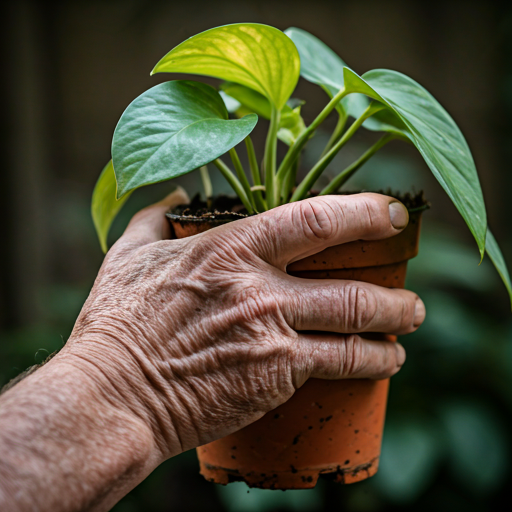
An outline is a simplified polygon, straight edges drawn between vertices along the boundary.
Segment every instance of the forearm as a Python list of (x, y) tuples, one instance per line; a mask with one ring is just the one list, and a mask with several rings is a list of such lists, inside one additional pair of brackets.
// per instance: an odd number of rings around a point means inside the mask
[(397, 216), (395, 199), (365, 193), (359, 196), (327, 196), (277, 208), (256, 218), (242, 219), (227, 226), (183, 240), (164, 240), (169, 234), (164, 214), (172, 204), (172, 198), (140, 212), (108, 254), (71, 337), (57, 356), (0, 396), (0, 511), (36, 511), (108, 510), (166, 458), (233, 433), (289, 399), (308, 378), (386, 378), (397, 372), (405, 359), (404, 349), (397, 343), (374, 342), (352, 333), (379, 332), (397, 335), (415, 331), (425, 316), (423, 304), (414, 293), (350, 281), (301, 279), (285, 274), (288, 264), (332, 246), (360, 239), (376, 240), (396, 235), (408, 223), (405, 209)]
[(107, 510), (142, 480), (161, 462), (151, 429), (143, 417), (139, 417), (130, 405), (125, 405), (110, 379), (82, 359), (64, 351), (47, 364), (15, 386), (0, 397), (0, 510), (18, 511), (31, 510), (51, 511), (92, 510)]

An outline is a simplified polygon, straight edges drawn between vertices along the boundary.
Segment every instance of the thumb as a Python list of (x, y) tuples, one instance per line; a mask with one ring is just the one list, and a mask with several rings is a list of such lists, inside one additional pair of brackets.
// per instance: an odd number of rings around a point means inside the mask
[(177, 187), (173, 192), (157, 203), (143, 209), (134, 215), (121, 238), (119, 242), (125, 243), (127, 242), (132, 246), (137, 247), (169, 238), (171, 233), (169, 225), (165, 218), (165, 213), (170, 209), (181, 204), (188, 204), (190, 200), (187, 194), (183, 188)]

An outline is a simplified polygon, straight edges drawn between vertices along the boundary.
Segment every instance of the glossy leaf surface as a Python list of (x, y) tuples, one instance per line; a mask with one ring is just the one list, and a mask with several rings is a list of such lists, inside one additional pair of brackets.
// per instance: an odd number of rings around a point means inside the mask
[[(399, 73), (385, 70), (377, 70), (366, 73), (360, 81), (351, 69), (344, 71), (346, 65), (340, 57), (316, 37), (301, 29), (291, 28), (284, 31), (297, 46), (301, 59), (301, 77), (324, 88), (330, 97), (347, 84), (348, 90), (357, 91), (343, 99), (338, 106), (338, 110), (354, 117), (359, 117), (369, 103), (367, 96), (384, 102), (389, 108), (377, 113), (362, 125), (369, 130), (391, 132), (412, 142), (418, 149), (434, 174), (463, 216), (476, 239), (482, 255), (485, 241), (486, 217), (481, 189), (473, 160), (465, 139), (452, 119), (435, 99), (422, 87), (411, 79)], [(491, 244), (487, 251), (512, 297), (510, 282), (505, 263), (494, 238), (490, 234), (486, 241)]]
[[(271, 118), (271, 106), (268, 100), (261, 94), (242, 85), (229, 82), (224, 82), (221, 87), (224, 94), (223, 98), (228, 108), (228, 103), (232, 106), (228, 110), (240, 117), (251, 113), (255, 113), (267, 120)], [(278, 138), (287, 145), (291, 145), (306, 127), (303, 119), (300, 113), (302, 102), (291, 99), (282, 107), (281, 112), (278, 132), (277, 134)], [(294, 103), (299, 103), (294, 107), (289, 105)]]
[[(285, 30), (285, 34), (293, 41), (296, 46), (300, 56), (301, 65), (300, 73), (303, 78), (313, 83), (322, 87), (331, 99), (344, 85), (343, 68), (348, 66), (335, 52), (319, 39), (306, 31), (295, 27), (292, 27)], [(368, 99), (364, 95), (356, 94), (352, 94), (341, 100), (336, 107), (338, 113), (342, 116), (350, 115), (357, 118), (367, 107), (369, 103)]]
[(344, 68), (345, 87), (350, 91), (361, 93), (383, 103), (396, 114), (407, 128), (409, 138), (419, 151), (432, 172), (451, 199), (463, 217), (476, 240), (482, 256), (484, 252), (487, 225), (484, 201), (475, 165), (469, 148), (460, 130), (451, 117), (430, 93), (412, 79), (398, 72), (387, 70), (374, 70), (366, 73), (361, 77), (348, 68)]
[(106, 253), (108, 249), (107, 244), (107, 238), (110, 227), (113, 221), (131, 194), (129, 193), (117, 201), (116, 196), (116, 181), (113, 166), (111, 160), (104, 168), (96, 184), (92, 198), (91, 211), (94, 224), (103, 252)]
[[(294, 42), (299, 52), (301, 61), (301, 76), (307, 80), (323, 88), (331, 99), (338, 91), (344, 87), (344, 76), (343, 69), (348, 66), (335, 52), (319, 39), (304, 30), (292, 27), (284, 31)], [(406, 126), (401, 121), (393, 112), (388, 110), (379, 112), (366, 121), (363, 125), (367, 130), (393, 132), (408, 139)], [(357, 118), (365, 111), (369, 104), (369, 99), (363, 94), (353, 93), (345, 97), (337, 104), (336, 109), (341, 117), (349, 116)]]
[(117, 197), (121, 197), (128, 192), (144, 185), (160, 182), (185, 174), (214, 160), (242, 141), (253, 129), (257, 122), (257, 116), (253, 114), (237, 120), (227, 120), (228, 114), (223, 101), (218, 92), (212, 86), (192, 81), (172, 81), (155, 86), (144, 93), (131, 103), (122, 116), (115, 130), (112, 149), (113, 163), (118, 186)]
[(298, 81), (300, 68), (299, 54), (293, 42), (278, 29), (266, 25), (251, 23), (243, 23), (223, 26), (208, 30), (188, 39), (173, 49), (158, 62), (152, 73), (163, 72), (172, 72), (189, 73), (210, 76), (244, 85), (262, 94), (278, 109), (282, 108), (292, 93)]

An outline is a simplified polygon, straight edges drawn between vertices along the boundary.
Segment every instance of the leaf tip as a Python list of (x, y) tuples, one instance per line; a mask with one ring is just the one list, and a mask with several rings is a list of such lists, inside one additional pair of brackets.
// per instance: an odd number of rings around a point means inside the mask
[(478, 265), (480, 266), (482, 263), (484, 259), (485, 253), (485, 247), (481, 248), (480, 246), (479, 250), (480, 254), (480, 260)]
[(152, 76), (155, 74), (160, 72), (159, 69), (163, 60), (165, 59), (165, 56), (159, 60), (153, 68), (150, 73), (150, 76)]
[(119, 179), (118, 181), (117, 176), (115, 176), (116, 180), (115, 181), (115, 188), (116, 186), (115, 193), (115, 200), (118, 201), (120, 200), (133, 189), (130, 189), (119, 184)]

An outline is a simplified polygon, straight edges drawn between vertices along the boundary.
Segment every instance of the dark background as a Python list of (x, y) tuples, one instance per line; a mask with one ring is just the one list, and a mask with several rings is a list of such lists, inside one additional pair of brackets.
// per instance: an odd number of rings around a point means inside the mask
[[(167, 51), (189, 36), (218, 25), (244, 21), (266, 23), (282, 29), (296, 25), (320, 37), (359, 73), (378, 67), (399, 70), (420, 82), (447, 108), (461, 128), (472, 149), (481, 178), (490, 224), (512, 266), (512, 241), (510, 208), (512, 180), (512, 12), (490, 2), (337, 1), (248, 2), (97, 1), (35, 2), (3, 2), (0, 8), (1, 59), (0, 216), (2, 221), (0, 263), (0, 385), (64, 345), (103, 258), (90, 217), (90, 198), (97, 176), (110, 157), (111, 137), (117, 121), (128, 103), (152, 85), (175, 76), (148, 76), (153, 66)], [(512, 422), (512, 319), (505, 289), (487, 261), (478, 267), (478, 251), (460, 217), (413, 148), (396, 141), (371, 160), (349, 184), (352, 189), (424, 189), (433, 206), (425, 215), (420, 257), (410, 263), (408, 286), (424, 298), (429, 315), (420, 331), (402, 340), (408, 352), (408, 362), (392, 383), (380, 473), (368, 482), (345, 487), (323, 481), (313, 491), (248, 491), (243, 483), (223, 487), (207, 483), (199, 476), (193, 451), (166, 462), (115, 507), (116, 512), (181, 510), (272, 511), (345, 510), (349, 512), (376, 512), (390, 510), (494, 510), (508, 494), (512, 480), (510, 457)], [(133, 212), (170, 191), (169, 183), (136, 191), (112, 229), (112, 240), (119, 235)], [(309, 123), (327, 101), (322, 90), (301, 81), (294, 96), (305, 99), (304, 116)], [(361, 153), (375, 137), (371, 134), (359, 133), (327, 170), (330, 175)], [(331, 118), (311, 142), (301, 171), (307, 171), (335, 121)], [(192, 193), (202, 190), (197, 173), (179, 181)], [(260, 150), (266, 124), (261, 121), (255, 137)], [(227, 190), (212, 169), (216, 191)]]

